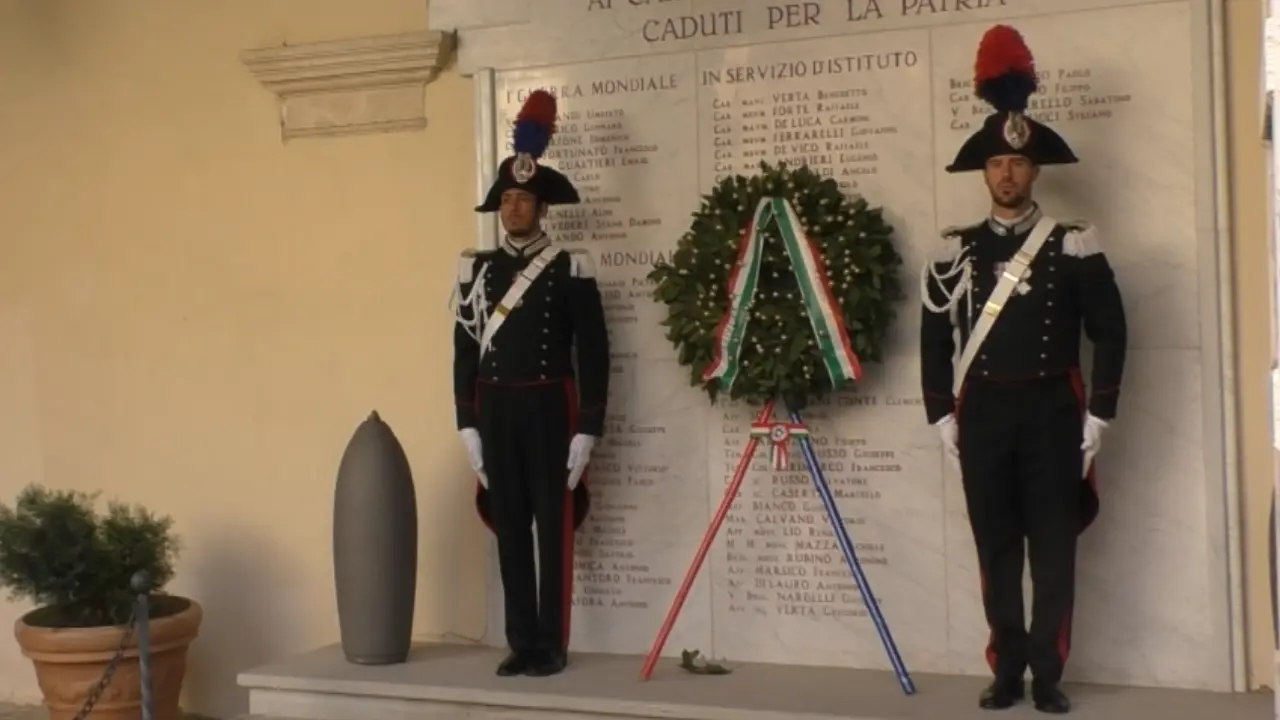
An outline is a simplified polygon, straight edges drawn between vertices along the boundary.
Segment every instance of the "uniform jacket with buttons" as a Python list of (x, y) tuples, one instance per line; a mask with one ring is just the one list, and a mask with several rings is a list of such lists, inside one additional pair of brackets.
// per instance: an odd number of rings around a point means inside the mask
[[(539, 274), (493, 336), (491, 347), (481, 358), (480, 345), (463, 324), (472, 320), (478, 307), (463, 304), (454, 333), (454, 385), (457, 428), (476, 426), (476, 395), (478, 382), (513, 386), (542, 384), (575, 379), (579, 400), (577, 432), (600, 437), (603, 432), (610, 368), (609, 344), (602, 300), (590, 255), (585, 250), (573, 249), (562, 252)], [(462, 297), (470, 295), (477, 278), (482, 278), (485, 317), (491, 316), (517, 277), (540, 252), (552, 252), (546, 237), (520, 249), (507, 243), (495, 251), (465, 251), (459, 265), (459, 291)]]
[[(1106, 421), (1115, 417), (1128, 340), (1125, 311), (1114, 273), (1099, 245), (1095, 229), (1091, 225), (1059, 223), (1030, 265), (1030, 272), (1006, 302), (969, 369), (967, 377), (998, 381), (1017, 381), (1078, 372), (1082, 328), (1094, 346), (1093, 367), (1089, 386), (1088, 413)], [(935, 273), (928, 276), (926, 289), (933, 306), (940, 307), (953, 295), (957, 298), (949, 312), (938, 313), (925, 306), (921, 326), (922, 383), (927, 415), (932, 424), (954, 412), (957, 401), (952, 392), (957, 347), (963, 348), (1000, 276), (1003, 267), (1021, 247), (1042, 214), (1037, 210), (1009, 226), (993, 218), (975, 225), (944, 231), (942, 252), (933, 260)], [(965, 274), (959, 272), (940, 281), (939, 277), (963, 262), (969, 262), (969, 288), (957, 288)]]

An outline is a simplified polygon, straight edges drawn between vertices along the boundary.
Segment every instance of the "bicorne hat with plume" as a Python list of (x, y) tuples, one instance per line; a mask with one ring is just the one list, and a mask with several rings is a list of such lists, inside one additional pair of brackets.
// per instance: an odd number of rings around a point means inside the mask
[(1063, 138), (1050, 128), (1026, 115), (1029, 99), (1037, 91), (1038, 83), (1033, 57), (1019, 32), (1008, 25), (997, 25), (987, 30), (980, 43), (975, 64), (974, 93), (997, 111), (986, 119), (981, 129), (968, 138), (946, 170), (953, 173), (981, 170), (992, 157), (1007, 155), (1022, 155), (1037, 165), (1068, 164), (1079, 161)]
[(500, 208), (502, 196), (506, 191), (513, 189), (523, 190), (533, 195), (542, 203), (550, 205), (579, 203), (580, 199), (576, 189), (568, 178), (553, 168), (540, 164), (539, 160), (547, 149), (556, 130), (557, 102), (554, 96), (544, 90), (534, 90), (526, 99), (515, 121), (513, 131), (513, 155), (503, 161), (482, 205), (476, 208), (476, 212), (495, 212)]

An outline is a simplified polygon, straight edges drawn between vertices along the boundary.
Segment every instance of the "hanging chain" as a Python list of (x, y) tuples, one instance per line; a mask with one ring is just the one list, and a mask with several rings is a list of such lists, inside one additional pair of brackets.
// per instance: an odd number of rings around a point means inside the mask
[(111, 659), (102, 677), (90, 692), (84, 704), (72, 720), (85, 720), (90, 714), (103, 693), (111, 683), (125, 654), (126, 649), (133, 635), (136, 626), (137, 610), (135, 605), (118, 647), (114, 655)]

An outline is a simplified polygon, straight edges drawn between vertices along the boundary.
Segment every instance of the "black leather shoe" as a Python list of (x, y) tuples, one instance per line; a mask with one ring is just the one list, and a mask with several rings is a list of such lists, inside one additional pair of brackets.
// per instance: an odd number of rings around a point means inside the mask
[(1043, 683), (1033, 682), (1032, 689), (1032, 697), (1035, 709), (1041, 712), (1051, 714), (1066, 714), (1070, 712), (1071, 706), (1069, 699), (1056, 683)]
[(522, 675), (526, 673), (532, 665), (532, 660), (530, 653), (522, 651), (512, 651), (498, 666), (496, 672), (497, 676), (508, 677)]
[(997, 678), (981, 693), (978, 706), (983, 709), (992, 710), (1008, 709), (1024, 698), (1025, 694), (1025, 687), (1021, 678), (1011, 679)]
[(538, 654), (525, 674), (534, 677), (545, 677), (559, 674), (567, 667), (567, 654), (563, 651), (543, 651)]

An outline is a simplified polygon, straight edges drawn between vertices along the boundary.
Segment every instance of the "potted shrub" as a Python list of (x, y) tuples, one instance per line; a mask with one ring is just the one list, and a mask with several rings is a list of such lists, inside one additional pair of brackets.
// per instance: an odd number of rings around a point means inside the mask
[(155, 720), (179, 720), (178, 702), (186, 667), (187, 649), (198, 633), (203, 611), (195, 601), (162, 593), (165, 585), (173, 576), (178, 547), (169, 517), (158, 517), (140, 506), (110, 503), (104, 514), (95, 510), (96, 495), (31, 486), (21, 492), (12, 506), (0, 505), (0, 583), (14, 599), (31, 601), (38, 607), (18, 620), (14, 629), (20, 648), (32, 661), (51, 720), (73, 720), (90, 699), (97, 699), (89, 718), (96, 720), (136, 720), (141, 716), (138, 641), (133, 615), (137, 599), (130, 582), (140, 570), (150, 576), (153, 592), (150, 610), (149, 636)]

